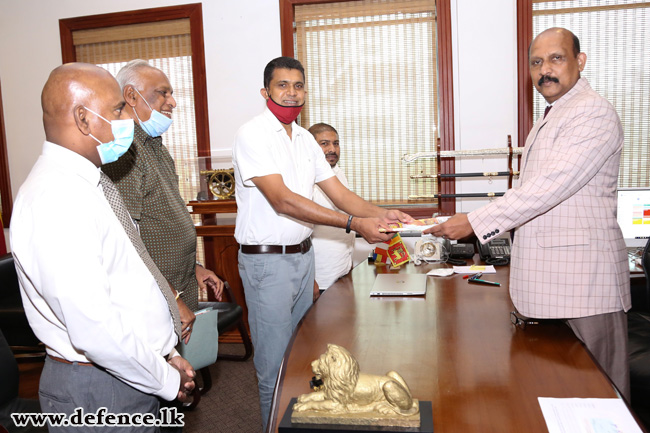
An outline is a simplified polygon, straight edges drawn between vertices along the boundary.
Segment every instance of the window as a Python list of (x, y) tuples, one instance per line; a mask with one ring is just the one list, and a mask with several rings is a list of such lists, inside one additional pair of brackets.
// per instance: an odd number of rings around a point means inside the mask
[[(401, 160), (403, 154), (435, 150), (440, 137), (443, 150), (453, 149), (453, 121), (451, 117), (451, 49), (448, 41), (439, 33), (446, 23), (434, 0), (367, 0), (324, 2), (281, 0), (284, 55), (294, 56), (303, 63), (306, 73), (307, 102), (300, 118), (301, 125), (307, 128), (318, 121), (328, 123), (337, 128), (341, 137), (341, 162), (353, 190), (362, 197), (375, 203), (405, 206), (417, 204), (426, 206), (430, 217), (432, 203), (438, 203), (441, 212), (455, 213), (454, 199), (435, 200), (434, 195), (438, 193), (435, 175), (439, 172), (435, 159), (421, 159), (408, 165)], [(433, 179), (413, 179), (412, 175), (434, 175)], [(453, 163), (443, 168), (446, 173), (453, 173)], [(448, 83), (444, 95), (438, 92), (444, 82)], [(286, 20), (293, 13), (291, 21)]]
[[(625, 139), (618, 184), (622, 187), (650, 186), (650, 87), (649, 71), (650, 63), (650, 3), (639, 0), (582, 0), (560, 1), (527, 0), (533, 36), (550, 27), (566, 27), (580, 38), (581, 50), (587, 54), (587, 63), (582, 75), (589, 80), (592, 87), (614, 105), (621, 119)], [(531, 92), (529, 103), (532, 108), (532, 118), (536, 119), (542, 114), (545, 104), (544, 98), (536, 92)], [(532, 90), (532, 84), (528, 77), (527, 82)]]
[[(174, 115), (174, 122), (164, 137), (164, 142), (175, 161), (181, 195), (185, 201), (195, 200), (200, 189), (198, 164), (188, 163), (195, 161), (197, 156), (210, 156), (203, 36), (202, 12), (201, 4), (186, 5), (82, 17), (60, 20), (63, 63), (78, 61), (96, 64), (105, 68), (114, 75), (130, 60), (141, 58), (165, 72), (174, 88), (174, 95), (177, 105)], [(203, 262), (203, 242), (198, 238), (197, 258)], [(199, 216), (193, 216), (196, 223), (200, 222)]]

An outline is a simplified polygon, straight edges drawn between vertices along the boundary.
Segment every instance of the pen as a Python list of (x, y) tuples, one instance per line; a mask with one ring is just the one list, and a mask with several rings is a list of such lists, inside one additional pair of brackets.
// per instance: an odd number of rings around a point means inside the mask
[(497, 282), (488, 281), (475, 278), (472, 278), (467, 281), (470, 283), (476, 283), (485, 284), (489, 285), (500, 286), (501, 284)]

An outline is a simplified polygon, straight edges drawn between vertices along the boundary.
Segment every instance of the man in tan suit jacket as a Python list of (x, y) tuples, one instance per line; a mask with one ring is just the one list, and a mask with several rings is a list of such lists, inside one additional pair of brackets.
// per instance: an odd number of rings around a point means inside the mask
[(522, 169), (519, 186), (508, 191), (504, 196), (469, 214), (458, 214), (445, 223), (428, 230), (435, 235), (456, 239), (475, 233), (481, 243), (486, 243), (493, 237), (515, 228), (510, 279), (510, 291), (513, 303), (519, 312), (528, 317), (565, 319), (574, 332), (583, 342), (623, 395), (629, 399), (629, 373), (627, 361), (627, 321), (625, 313), (631, 306), (626, 246), (616, 219), (616, 192), (623, 138), (621, 123), (612, 104), (592, 90), (586, 79), (579, 77), (586, 63), (586, 55), (580, 52), (578, 39), (567, 29), (551, 28), (536, 37), (529, 50), (531, 77), (536, 89), (545, 97), (548, 105), (545, 115), (536, 122), (528, 136), (522, 157)]

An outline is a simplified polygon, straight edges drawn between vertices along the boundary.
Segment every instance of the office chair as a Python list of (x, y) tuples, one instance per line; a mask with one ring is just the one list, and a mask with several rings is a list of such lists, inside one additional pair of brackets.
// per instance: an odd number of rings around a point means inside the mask
[(650, 428), (650, 306), (647, 301), (650, 297), (650, 238), (644, 249), (642, 257), (642, 265), (645, 276), (645, 285), (638, 288), (645, 291), (636, 299), (645, 299), (645, 305), (638, 309), (633, 305), (632, 311), (628, 312), (628, 342), (630, 377), (632, 407), (644, 424)]
[(26, 317), (21, 298), (17, 275), (12, 254), (10, 253), (0, 256), (0, 329), (4, 335), (9, 346), (17, 358), (42, 357), (46, 356), (44, 346), (34, 334)]
[[(244, 347), (244, 355), (219, 354), (217, 360), (224, 360), (245, 361), (249, 359), (252, 354), (253, 350), (252, 344), (246, 328), (243, 321), (243, 309), (236, 301), (232, 290), (227, 282), (224, 282), (224, 289), (231, 302), (199, 302), (199, 309), (210, 307), (218, 311), (218, 333), (221, 335), (231, 329), (237, 328), (241, 336)], [(202, 380), (202, 386), (195, 389), (192, 403), (185, 406), (185, 409), (191, 410), (195, 408), (200, 401), (200, 397), (211, 389), (212, 385), (212, 379), (208, 366), (199, 370)]]
[(47, 427), (35, 427), (30, 424), (23, 428), (16, 428), (10, 417), (11, 413), (36, 413), (41, 412), (39, 401), (35, 399), (18, 398), (19, 386), (19, 371), (17, 362), (2, 332), (0, 332), (0, 375), (3, 379), (2, 386), (0, 386), (0, 432), (4, 427), (7, 431), (14, 432), (47, 432)]

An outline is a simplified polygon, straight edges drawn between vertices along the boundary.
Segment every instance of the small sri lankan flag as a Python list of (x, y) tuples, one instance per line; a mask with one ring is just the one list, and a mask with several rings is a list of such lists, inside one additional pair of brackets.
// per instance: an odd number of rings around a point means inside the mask
[(390, 241), (388, 247), (388, 254), (390, 258), (391, 263), (395, 266), (399, 266), (410, 261), (410, 256), (406, 247), (402, 240), (402, 239), (398, 232)]

